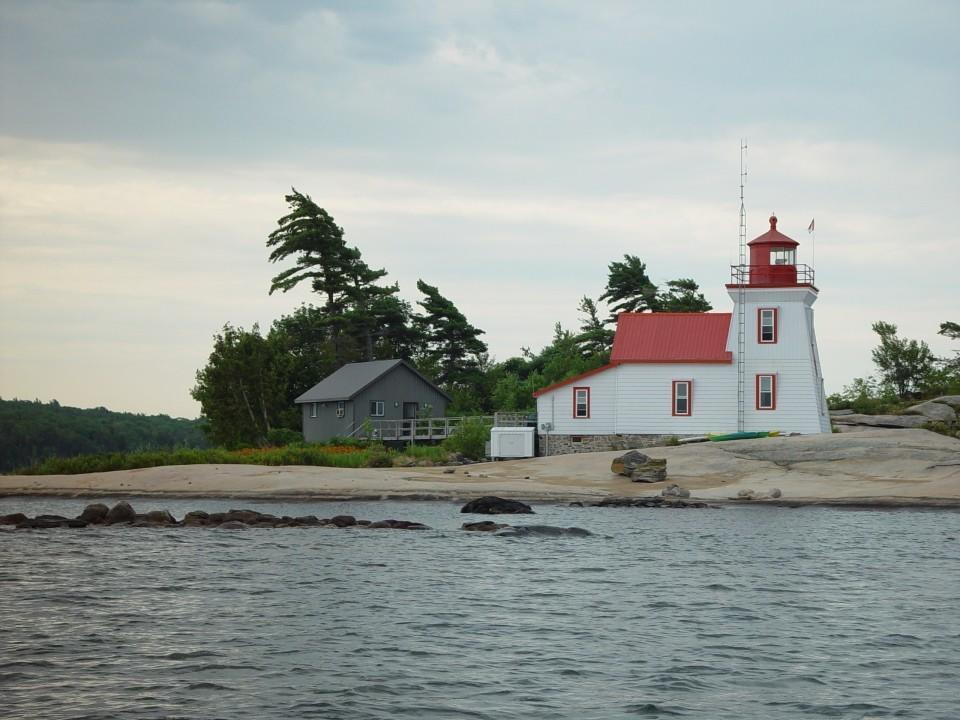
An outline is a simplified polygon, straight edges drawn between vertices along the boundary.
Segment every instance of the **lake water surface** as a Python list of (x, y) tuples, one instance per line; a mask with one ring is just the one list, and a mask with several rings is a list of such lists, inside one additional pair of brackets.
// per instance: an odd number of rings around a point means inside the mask
[[(285, 503), (240, 501), (131, 499), (137, 511), (168, 507), (178, 518), (188, 511), (246, 507), (277, 514), (418, 520), (435, 529), (427, 531), (294, 528), (245, 530), (105, 528), (0, 532), (0, 716), (22, 718), (578, 718), (951, 718), (960, 718), (960, 513), (949, 511), (850, 511), (822, 508), (731, 508), (716, 510), (607, 509), (536, 505), (537, 515), (507, 518), (507, 522), (585, 527), (597, 535), (588, 538), (498, 537), (458, 529), (465, 517), (452, 502)], [(87, 500), (3, 498), (0, 512), (79, 514)]]

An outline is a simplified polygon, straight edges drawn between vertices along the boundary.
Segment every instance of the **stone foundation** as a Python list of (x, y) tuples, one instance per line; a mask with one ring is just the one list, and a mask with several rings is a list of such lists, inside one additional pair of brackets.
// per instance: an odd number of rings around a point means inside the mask
[(666, 434), (626, 434), (604, 435), (574, 435), (552, 434), (548, 436), (541, 434), (539, 438), (539, 456), (608, 451), (619, 451), (664, 445), (669, 439), (674, 438), (694, 437), (694, 435)]

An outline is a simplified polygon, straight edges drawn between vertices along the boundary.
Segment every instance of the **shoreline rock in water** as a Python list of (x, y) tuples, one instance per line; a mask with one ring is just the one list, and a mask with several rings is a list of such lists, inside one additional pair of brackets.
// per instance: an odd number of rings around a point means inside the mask
[(524, 503), (517, 501), (494, 496), (485, 496), (480, 498), (470, 501), (463, 506), (459, 512), (463, 513), (490, 514), (534, 514), (533, 509)]
[(392, 519), (379, 521), (359, 520), (351, 516), (339, 515), (329, 519), (320, 519), (313, 515), (298, 517), (278, 516), (247, 509), (210, 513), (198, 510), (188, 512), (180, 522), (167, 510), (153, 510), (143, 514), (137, 514), (129, 503), (122, 501), (110, 508), (100, 503), (88, 505), (77, 518), (69, 518), (53, 515), (39, 515), (32, 519), (22, 513), (16, 513), (0, 516), (0, 525), (13, 525), (18, 529), (83, 528), (93, 525), (140, 527), (204, 527), (228, 529), (305, 527), (421, 530), (431, 528), (419, 522)]
[(606, 498), (596, 503), (592, 503), (592, 507), (637, 508), (695, 509), (708, 508), (716, 509), (718, 507), (701, 501), (676, 500), (669, 496), (659, 496), (619, 497)]

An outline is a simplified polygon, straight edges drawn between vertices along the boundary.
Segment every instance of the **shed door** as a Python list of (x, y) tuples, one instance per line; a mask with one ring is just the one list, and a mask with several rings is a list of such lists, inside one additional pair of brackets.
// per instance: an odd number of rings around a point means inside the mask
[(419, 407), (419, 402), (403, 402), (403, 419), (416, 419)]

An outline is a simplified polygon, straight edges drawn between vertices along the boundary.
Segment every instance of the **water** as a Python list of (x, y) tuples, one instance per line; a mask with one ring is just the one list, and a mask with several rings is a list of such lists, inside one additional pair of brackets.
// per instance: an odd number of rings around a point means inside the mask
[[(683, 511), (537, 506), (538, 514), (512, 521), (586, 527), (598, 535), (590, 538), (501, 538), (458, 530), (464, 519), (450, 503), (254, 503), (247, 501), (165, 501), (133, 500), (138, 511), (166, 506), (178, 516), (191, 509), (219, 510), (243, 506), (277, 514), (332, 516), (343, 511), (367, 519), (406, 519), (426, 522), (432, 531), (288, 529), (247, 530), (95, 528), (0, 533), (0, 715), (19, 718), (578, 718), (959, 718), (960, 706), (960, 513), (945, 511), (849, 511), (821, 508), (746, 508)], [(0, 499), (0, 512), (79, 514), (81, 499)]]

